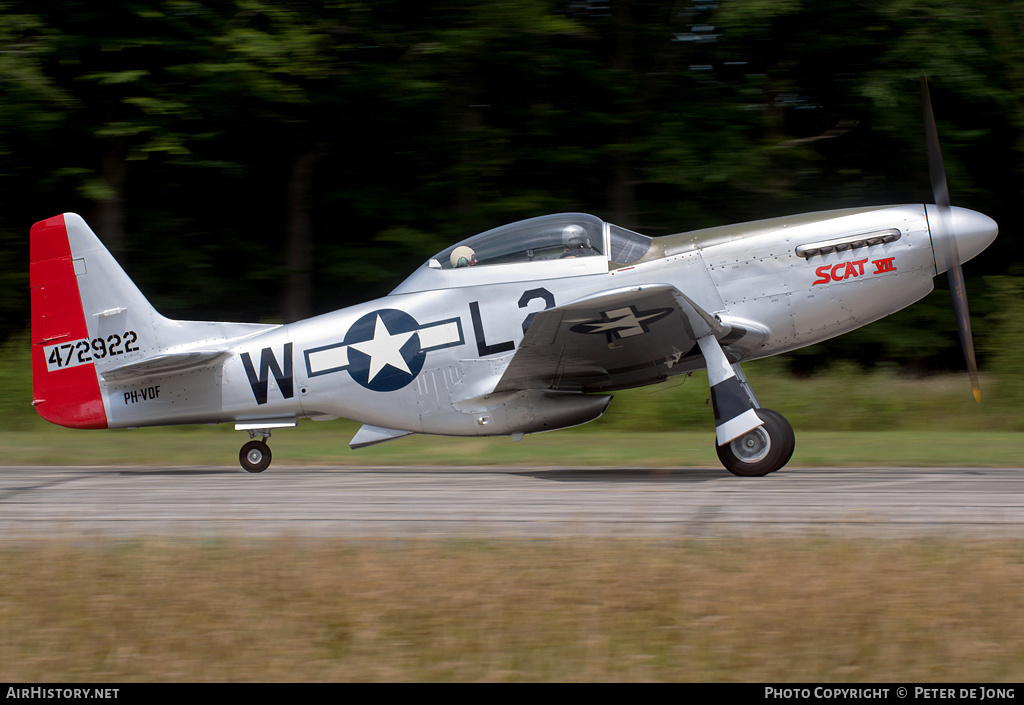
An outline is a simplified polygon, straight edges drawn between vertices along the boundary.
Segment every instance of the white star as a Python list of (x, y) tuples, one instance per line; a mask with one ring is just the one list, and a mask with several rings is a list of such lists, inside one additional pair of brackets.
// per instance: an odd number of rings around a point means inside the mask
[(408, 374), (412, 374), (405, 359), (401, 353), (401, 348), (417, 331), (413, 331), (392, 335), (378, 313), (376, 321), (373, 339), (353, 344), (349, 346), (369, 356), (370, 360), (368, 382), (372, 382), (382, 369), (389, 365)]

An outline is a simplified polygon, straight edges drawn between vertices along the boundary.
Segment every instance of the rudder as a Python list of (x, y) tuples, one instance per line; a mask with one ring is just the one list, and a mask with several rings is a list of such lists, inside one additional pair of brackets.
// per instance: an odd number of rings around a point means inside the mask
[(94, 365), (79, 364), (79, 354), (83, 360), (91, 346), (90, 335), (77, 280), (76, 266), (67, 232), (65, 216), (61, 215), (36, 223), (30, 231), (30, 268), (33, 384), (33, 404), (40, 415), (51, 423), (78, 428), (107, 428), (107, 418)]

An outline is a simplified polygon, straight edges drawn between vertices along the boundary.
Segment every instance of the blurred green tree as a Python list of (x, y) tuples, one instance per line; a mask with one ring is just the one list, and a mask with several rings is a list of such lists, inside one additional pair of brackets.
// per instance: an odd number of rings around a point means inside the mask
[[(1015, 261), (1024, 123), (1020, 3), (895, 0), (878, 4), (838, 0), (733, 1), (619, 0), (451, 0), (440, 4), (408, 0), (332, 0), (292, 3), (132, 0), (101, 7), (75, 0), (53, 5), (0, 0), (0, 155), (0, 245), (9, 256), (0, 263), (0, 338), (24, 326), (27, 316), (26, 233), (31, 222), (63, 210), (81, 210), (161, 310), (178, 317), (290, 320), (384, 294), (414, 267), (448, 243), (511, 220), (562, 210), (585, 210), (652, 235), (802, 211), (875, 203), (930, 201), (916, 81), (922, 67), (930, 73), (954, 202), (989, 213), (1001, 223), (1003, 236), (967, 273), (1007, 274)], [(795, 366), (812, 370), (838, 357), (873, 364), (895, 361), (923, 370), (962, 365), (942, 292), (916, 308), (793, 357)], [(981, 351), (992, 350), (980, 318), (997, 308), (973, 279), (968, 284)]]

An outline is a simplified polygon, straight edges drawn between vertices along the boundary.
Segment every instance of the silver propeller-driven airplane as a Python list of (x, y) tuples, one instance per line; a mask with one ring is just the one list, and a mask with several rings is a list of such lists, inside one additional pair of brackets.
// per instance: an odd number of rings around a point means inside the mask
[(739, 476), (762, 476), (784, 467), (795, 449), (794, 430), (781, 414), (761, 407), (738, 363), (791, 351), (848, 332), (908, 306), (933, 290), (933, 277), (948, 270), (957, 319), (976, 397), (978, 386), (960, 263), (982, 252), (997, 236), (997, 223), (981, 213), (950, 206), (927, 91), (925, 113), (935, 205), (899, 205), (818, 212), (651, 238), (579, 213), (547, 215), (482, 232), (435, 255), (384, 298), (291, 324), (269, 325), (171, 320), (159, 315), (81, 218), (69, 213), (38, 222), (31, 230), (33, 404), (45, 419), (64, 426), (87, 429), (232, 422), (251, 436), (238, 455), (243, 469), (258, 473), (269, 467), (271, 430), (295, 426), (299, 418), (348, 418), (364, 423), (349, 445), (358, 448), (418, 433), (457, 436), (521, 436), (581, 424), (602, 416), (614, 390), (657, 383), (676, 375), (707, 368), (715, 418), (717, 451), (726, 469)]

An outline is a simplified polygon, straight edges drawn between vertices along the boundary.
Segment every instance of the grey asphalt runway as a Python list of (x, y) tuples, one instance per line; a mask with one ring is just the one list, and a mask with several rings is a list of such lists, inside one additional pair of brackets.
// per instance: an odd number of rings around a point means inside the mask
[(977, 538), (1024, 538), (1024, 468), (787, 468), (766, 478), (737, 478), (720, 469), (432, 467), (374, 468), (297, 467), (276, 466), (259, 476), (232, 467), (0, 467), (0, 537), (4, 541), (62, 538), (88, 539), (163, 536), (186, 538), (264, 538), (278, 536), (377, 538), (424, 537), (476, 537), (531, 538), (582, 536), (624, 538), (708, 538), (807, 535), (886, 538), (938, 536)]

